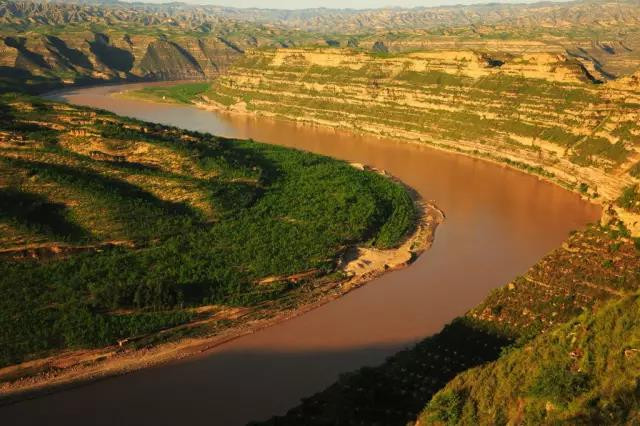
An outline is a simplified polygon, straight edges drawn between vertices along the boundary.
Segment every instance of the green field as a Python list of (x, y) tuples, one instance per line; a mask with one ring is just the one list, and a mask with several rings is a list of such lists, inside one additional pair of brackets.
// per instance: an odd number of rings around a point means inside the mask
[(161, 100), (166, 101), (189, 104), (199, 95), (200, 95), (207, 91), (210, 87), (210, 83), (204, 82), (196, 82), (194, 83), (188, 83), (172, 85), (167, 87), (148, 87), (125, 94), (128, 96), (145, 99)]

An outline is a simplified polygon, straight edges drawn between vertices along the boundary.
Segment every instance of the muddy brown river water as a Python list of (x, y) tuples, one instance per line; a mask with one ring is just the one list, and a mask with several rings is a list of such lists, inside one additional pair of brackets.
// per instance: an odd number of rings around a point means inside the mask
[(446, 214), (446, 222), (438, 229), (434, 245), (409, 268), (387, 274), (360, 289), (308, 313), (218, 347), (197, 358), (175, 362), (0, 408), (0, 423), (7, 425), (179, 425), (238, 425), (280, 414), (335, 381), (339, 374), (366, 365), (376, 365), (398, 350), (440, 330), (445, 324), (483, 300), (490, 290), (505, 284), (563, 242), (569, 232), (597, 219), (601, 209), (554, 185), (502, 166), (432, 149), (426, 146), (280, 121), (208, 112), (190, 106), (154, 103), (111, 97), (112, 93), (124, 90), (123, 85), (64, 91), (55, 96), (68, 102), (106, 109), (122, 115), (233, 138), (246, 138), (301, 149), (386, 170), (417, 190), (426, 200), (434, 200)]

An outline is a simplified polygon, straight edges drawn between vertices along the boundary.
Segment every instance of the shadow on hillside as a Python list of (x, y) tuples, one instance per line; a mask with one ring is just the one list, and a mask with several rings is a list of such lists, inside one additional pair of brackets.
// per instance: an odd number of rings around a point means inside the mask
[(483, 330), (466, 319), (459, 319), (444, 328), (441, 332), (394, 356), (378, 367), (362, 369), (342, 376), (338, 382), (324, 391), (304, 400), (302, 404), (288, 412), (286, 416), (273, 418), (263, 424), (275, 426), (301, 424), (302, 420), (307, 425), (347, 425), (356, 424), (405, 426), (407, 422), (414, 421), (434, 395), (459, 373), (484, 363), (497, 359), (502, 349), (511, 342)]
[(18, 159), (5, 159), (6, 162), (16, 167), (27, 170), (29, 174), (39, 176), (45, 179), (52, 180), (76, 189), (90, 192), (96, 195), (102, 194), (104, 198), (113, 198), (114, 204), (120, 199), (146, 203), (150, 206), (164, 210), (168, 213), (175, 214), (189, 215), (194, 213), (190, 207), (184, 203), (165, 201), (158, 198), (154, 195), (140, 187), (123, 180), (104, 175), (89, 169), (78, 167), (73, 167), (65, 165)]
[(95, 33), (95, 37), (93, 42), (89, 42), (91, 52), (104, 64), (108, 67), (121, 72), (128, 72), (132, 69), (134, 61), (134, 57), (132, 53), (128, 51), (109, 44), (109, 37), (100, 33)]
[(65, 240), (76, 241), (90, 238), (90, 233), (68, 219), (67, 207), (62, 204), (51, 202), (41, 195), (27, 192), (12, 188), (0, 188), (0, 218), (17, 225), (46, 235), (50, 235)]
[[(13, 138), (17, 137), (25, 141), (36, 141), (41, 142), (48, 146), (57, 145), (60, 132), (51, 128), (34, 123), (19, 121), (16, 117), (14, 109), (9, 105), (0, 103), (0, 130), (10, 132)], [(33, 102), (31, 106), (33, 107), (33, 118), (51, 111), (51, 107), (45, 103), (39, 102)]]
[(79, 50), (71, 48), (67, 45), (65, 41), (53, 35), (48, 35), (46, 39), (59, 55), (69, 61), (72, 65), (87, 69), (93, 69), (93, 66), (87, 56)]
[[(10, 424), (84, 425), (141, 424), (240, 425), (253, 420), (266, 419), (275, 414), (280, 414), (299, 403), (299, 398), (330, 386), (325, 390), (307, 399), (284, 417), (275, 418), (265, 423), (271, 425), (345, 425), (356, 424), (405, 425), (407, 421), (414, 420), (433, 395), (459, 372), (496, 358), (506, 342), (458, 321), (442, 332), (384, 361), (388, 357), (410, 344), (402, 343), (330, 350), (304, 351), (267, 351), (244, 346), (248, 340), (240, 339), (196, 359), (182, 361), (96, 382), (55, 394), (2, 407), (0, 413)], [(331, 385), (341, 374), (365, 365), (378, 365), (384, 362), (380, 367), (366, 367), (354, 373), (343, 374), (337, 384)]]

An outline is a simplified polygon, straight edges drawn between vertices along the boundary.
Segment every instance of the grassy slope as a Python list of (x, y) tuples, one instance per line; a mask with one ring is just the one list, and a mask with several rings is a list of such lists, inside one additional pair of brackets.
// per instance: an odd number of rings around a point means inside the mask
[(640, 296), (632, 295), (606, 305), (595, 313), (586, 313), (537, 338), (522, 348), (511, 351), (495, 362), (468, 371), (458, 376), (434, 397), (420, 417), (420, 424), (555, 424), (559, 423), (582, 424), (634, 424), (640, 421), (640, 402), (638, 378), (640, 374)]
[(126, 94), (126, 96), (130, 96), (135, 98), (148, 99), (156, 101), (165, 101), (180, 103), (189, 104), (197, 97), (206, 91), (210, 88), (210, 83), (204, 82), (196, 82), (190, 83), (178, 84), (166, 87), (146, 87)]
[[(412, 201), (402, 187), (374, 173), (358, 171), (346, 164), (312, 154), (244, 141), (225, 140), (208, 135), (119, 118), (111, 114), (15, 95), (4, 95), (1, 100), (0, 143), (0, 295), (0, 366), (65, 348), (99, 346), (195, 319), (192, 307), (204, 305), (248, 306), (282, 297), (313, 282), (310, 278), (296, 283), (284, 277), (301, 271), (316, 270), (316, 276), (334, 273), (336, 260), (346, 246), (363, 241), (382, 248), (396, 245), (412, 226), (414, 211)], [(267, 276), (283, 277), (269, 284), (257, 286), (256, 282)]]

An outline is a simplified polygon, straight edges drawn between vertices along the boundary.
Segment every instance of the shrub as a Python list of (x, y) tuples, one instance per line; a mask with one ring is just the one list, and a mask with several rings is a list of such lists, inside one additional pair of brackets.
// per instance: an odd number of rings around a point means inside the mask
[(586, 194), (589, 188), (588, 184), (587, 184), (583, 182), (579, 184), (579, 191), (584, 194)]
[(569, 402), (578, 395), (586, 392), (589, 388), (590, 379), (586, 374), (579, 372), (574, 372), (570, 370), (570, 366), (560, 362), (554, 362), (540, 367), (538, 374), (528, 392), (533, 396), (550, 399), (555, 402), (563, 404)]
[(625, 188), (620, 196), (617, 201), (617, 204), (621, 207), (634, 212), (640, 212), (640, 194), (638, 191), (638, 185), (634, 184)]
[(451, 391), (437, 394), (428, 405), (428, 409), (432, 412), (431, 420), (441, 422), (450, 425), (457, 425), (461, 417), (465, 399), (461, 392)]

